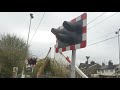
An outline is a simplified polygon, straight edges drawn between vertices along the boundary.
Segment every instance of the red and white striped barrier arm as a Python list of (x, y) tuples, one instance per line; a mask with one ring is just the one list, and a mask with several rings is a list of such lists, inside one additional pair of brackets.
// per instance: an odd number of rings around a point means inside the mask
[[(78, 68), (75, 64), (75, 68), (76, 70), (79, 74), (80, 76), (81, 74), (82, 78), (89, 78)], [(60, 51), (60, 54), (64, 56), (71, 66), (71, 59), (70, 61), (69, 57), (65, 57)]]

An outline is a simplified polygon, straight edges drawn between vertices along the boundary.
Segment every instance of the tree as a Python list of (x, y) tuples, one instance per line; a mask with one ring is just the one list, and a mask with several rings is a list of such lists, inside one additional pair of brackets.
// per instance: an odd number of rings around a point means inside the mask
[(6, 34), (8, 35), (3, 34), (5, 35), (1, 35), (0, 44), (0, 65), (2, 65), (1, 72), (1, 73), (5, 73), (8, 78), (12, 76), (12, 73), (13, 67), (17, 67), (19, 68), (18, 72), (19, 74), (22, 70), (22, 67), (25, 66), (25, 60), (29, 54), (29, 48), (28, 46), (23, 39), (19, 38), (15, 35)]

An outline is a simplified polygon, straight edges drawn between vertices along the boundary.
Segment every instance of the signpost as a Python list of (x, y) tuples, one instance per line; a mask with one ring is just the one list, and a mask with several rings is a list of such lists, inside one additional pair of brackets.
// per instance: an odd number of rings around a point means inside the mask
[(84, 13), (83, 14), (76, 18), (75, 18), (69, 22), (65, 21), (64, 21), (62, 26), (57, 29), (53, 28), (52, 27), (51, 32), (55, 35), (57, 39), (55, 47), (56, 47), (56, 53), (60, 52), (69, 51), (67, 50), (72, 50), (72, 55), (71, 70), (71, 78), (75, 78), (75, 65), (76, 53), (76, 49), (84, 48), (86, 47), (86, 43), (87, 35), (86, 36), (87, 28), (87, 15), (88, 14)]
[(76, 54), (76, 50), (72, 50), (72, 56), (71, 69), (71, 78), (75, 78), (75, 66)]

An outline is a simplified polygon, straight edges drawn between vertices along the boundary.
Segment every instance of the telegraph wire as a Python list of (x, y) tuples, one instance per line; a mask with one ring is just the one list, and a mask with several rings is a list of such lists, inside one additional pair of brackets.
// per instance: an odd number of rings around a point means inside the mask
[[(102, 38), (109, 35), (113, 33), (115, 33), (115, 31), (111, 32), (105, 35), (101, 36), (97, 38), (94, 39), (97, 39)], [(91, 40), (89, 42), (93, 41), (95, 40)]]
[[(101, 23), (115, 15), (119, 13), (118, 12), (116, 13), (115, 13), (112, 15), (99, 22), (93, 26), (89, 28), (88, 29), (88, 30)], [(96, 39), (104, 37), (109, 35), (115, 32), (110, 32), (110, 33), (100, 37), (96, 38)], [(90, 40), (93, 41), (95, 40)]]
[(118, 12), (110, 16), (99, 22), (92, 26), (93, 27), (88, 28), (88, 30), (89, 30), (99, 24), (110, 18), (115, 15), (119, 13)]
[[(110, 38), (105, 39), (98, 42), (86, 46), (91, 46), (99, 43), (98, 43), (105, 42), (105, 41), (118, 37), (118, 36), (110, 37)], [(120, 35), (119, 35), (120, 36)]]
[(105, 12), (104, 12), (97, 17), (90, 21), (87, 25), (91, 23), (99, 18), (105, 14)]

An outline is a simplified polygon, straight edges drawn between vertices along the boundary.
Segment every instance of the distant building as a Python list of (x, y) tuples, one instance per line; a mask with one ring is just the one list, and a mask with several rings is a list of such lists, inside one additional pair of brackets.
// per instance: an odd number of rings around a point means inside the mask
[[(100, 69), (97, 70), (97, 73), (99, 77), (105, 78), (104, 77), (117, 77), (118, 74), (118, 77), (120, 76), (120, 72), (118, 70), (120, 69), (120, 66), (117, 64), (117, 65), (106, 65), (101, 67)], [(118, 71), (118, 72), (117, 71)]]
[[(80, 63), (79, 67), (83, 72), (85, 74), (90, 78), (91, 76), (91, 74), (93, 74), (97, 73), (97, 70), (102, 66), (98, 64), (93, 61), (92, 60), (90, 64), (86, 63)], [(76, 77), (80, 78), (78, 77), (80, 77), (76, 72)]]
[(92, 77), (107, 78), (108, 76), (109, 78), (112, 77), (110, 78), (115, 77), (120, 77), (120, 65), (119, 64), (113, 65), (113, 62), (112, 64), (110, 60), (108, 63), (108, 65), (104, 65), (98, 69), (96, 74), (92, 74)]

